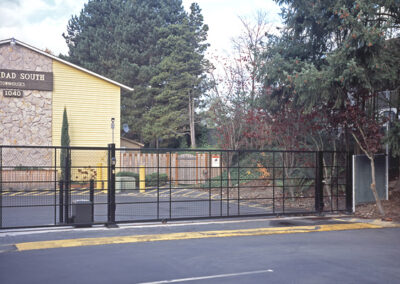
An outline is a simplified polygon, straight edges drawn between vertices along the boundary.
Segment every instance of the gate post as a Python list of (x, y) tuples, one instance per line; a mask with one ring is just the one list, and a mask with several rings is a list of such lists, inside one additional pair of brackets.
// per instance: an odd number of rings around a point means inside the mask
[(61, 180), (59, 182), (59, 205), (59, 223), (64, 223), (64, 214), (63, 216), (64, 211), (63, 206), (64, 208), (64, 182), (65, 181)]
[(2, 222), (3, 204), (2, 200), (3, 192), (3, 181), (2, 179), (3, 173), (2, 166), (3, 168), (2, 159), (2, 152), (3, 148), (4, 147), (0, 146), (0, 228), (2, 228), (3, 227)]
[(116, 225), (115, 218), (115, 212), (116, 208), (115, 199), (115, 167), (116, 163), (115, 150), (115, 145), (113, 142), (112, 144), (108, 144), (108, 171), (107, 169), (108, 175), (108, 218), (106, 226), (109, 228), (114, 228), (119, 227)]
[(322, 151), (318, 151), (317, 153), (316, 151), (316, 171), (315, 192), (315, 210), (319, 215), (323, 212), (324, 205), (323, 194), (323, 153)]
[(94, 222), (94, 181), (92, 178), (90, 181), (90, 186), (89, 190), (90, 190), (89, 194), (90, 200), (89, 198), (91, 205), (91, 212), (92, 220), (90, 221)]
[(64, 162), (65, 169), (64, 182), (64, 191), (65, 195), (64, 202), (64, 217), (65, 223), (70, 223), (69, 212), (69, 205), (70, 201), (69, 199), (70, 195), (71, 177), (71, 149), (67, 148), (66, 154), (66, 158)]
[(347, 213), (353, 213), (353, 186), (352, 182), (353, 176), (352, 172), (353, 170), (353, 163), (352, 159), (353, 155), (351, 152), (348, 152), (346, 156), (346, 209)]

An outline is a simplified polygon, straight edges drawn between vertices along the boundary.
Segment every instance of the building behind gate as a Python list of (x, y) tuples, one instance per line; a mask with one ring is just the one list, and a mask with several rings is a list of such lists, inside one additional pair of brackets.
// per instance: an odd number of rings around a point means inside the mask
[[(119, 148), (120, 138), (120, 88), (131, 91), (131, 88), (59, 58), (51, 54), (14, 39), (7, 39), (0, 42), (0, 145), (61, 146), (61, 131), (64, 107), (67, 109), (71, 146), (80, 146), (103, 147), (112, 142), (111, 118), (115, 118), (114, 141)], [(57, 163), (54, 153), (48, 149), (37, 148), (33, 149), (17, 148), (3, 152), (3, 163), (8, 165), (10, 170), (31, 167), (40, 167), (44, 169)], [(75, 165), (83, 164), (89, 159), (91, 164), (98, 165), (105, 165), (107, 157), (104, 152), (99, 152), (87, 158), (83, 153), (74, 159)]]

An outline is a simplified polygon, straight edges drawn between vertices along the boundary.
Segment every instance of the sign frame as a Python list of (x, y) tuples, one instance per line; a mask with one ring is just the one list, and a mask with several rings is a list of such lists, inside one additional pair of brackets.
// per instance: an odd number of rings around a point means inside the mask
[(25, 70), (0, 69), (0, 89), (30, 90), (49, 91), (53, 91), (53, 73), (51, 72), (33, 71)]
[(3, 95), (4, 97), (17, 98), (21, 98), (25, 95), (24, 94), (22, 90), (14, 89), (3, 89)]

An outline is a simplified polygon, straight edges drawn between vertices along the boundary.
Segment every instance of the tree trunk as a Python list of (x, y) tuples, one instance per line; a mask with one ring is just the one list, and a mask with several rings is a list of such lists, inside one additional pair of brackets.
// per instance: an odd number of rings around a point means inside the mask
[(325, 158), (323, 158), (323, 163), (324, 179), (325, 181), (326, 179), (327, 183), (323, 184), (323, 189), (325, 189), (326, 197), (327, 195), (329, 199), (329, 203), (331, 203), (332, 199), (331, 195), (332, 187), (332, 177), (329, 171), (328, 172), (327, 164)]
[(378, 194), (376, 188), (375, 168), (374, 156), (370, 157), (370, 156), (367, 157), (370, 159), (371, 169), (371, 175), (372, 179), (371, 188), (372, 191), (378, 208), (379, 213), (383, 218), (385, 215), (385, 213), (383, 208)]
[(189, 95), (189, 112), (189, 122), (190, 132), (191, 148), (196, 148), (195, 128), (195, 124), (194, 109), (194, 100)]

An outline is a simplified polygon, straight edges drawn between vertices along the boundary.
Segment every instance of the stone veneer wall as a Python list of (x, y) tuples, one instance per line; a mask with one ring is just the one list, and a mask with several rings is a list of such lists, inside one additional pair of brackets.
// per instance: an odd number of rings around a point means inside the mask
[[(51, 146), (52, 142), (52, 91), (23, 90), (23, 98), (4, 97), (2, 89), (0, 89), (0, 145), (12, 145)], [(17, 45), (4, 44), (0, 46), (0, 69), (6, 69), (35, 71), (52, 72), (52, 59), (21, 46)], [(3, 148), (2, 161), (3, 167), (14, 166), (40, 166), (44, 167), (52, 165), (52, 155), (51, 150), (35, 149), (13, 149)]]

